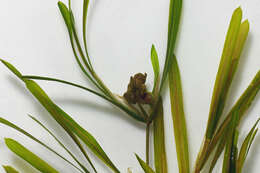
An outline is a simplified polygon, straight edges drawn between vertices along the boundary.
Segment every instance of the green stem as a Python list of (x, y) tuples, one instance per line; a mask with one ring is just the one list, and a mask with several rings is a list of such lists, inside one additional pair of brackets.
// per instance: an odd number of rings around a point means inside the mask
[(150, 124), (148, 121), (146, 128), (146, 162), (148, 166), (149, 164), (149, 150), (150, 146), (149, 148), (150, 134)]

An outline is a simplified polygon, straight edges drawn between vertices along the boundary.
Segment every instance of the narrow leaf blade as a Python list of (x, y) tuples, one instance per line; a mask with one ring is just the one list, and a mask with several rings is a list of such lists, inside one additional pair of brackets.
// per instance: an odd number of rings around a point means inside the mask
[(10, 166), (3, 166), (4, 169), (6, 173), (20, 173), (12, 167)]
[(153, 68), (154, 74), (154, 81), (153, 92), (154, 94), (156, 90), (157, 92), (159, 82), (160, 68), (159, 64), (158, 55), (154, 45), (152, 45), (151, 52), (151, 60)]
[(242, 145), (240, 150), (239, 155), (237, 162), (237, 169), (239, 173), (242, 172), (242, 169), (247, 155), (253, 140), (254, 140), (254, 138), (256, 134), (257, 130), (255, 130), (256, 127), (260, 120), (260, 119), (258, 119), (244, 140), (244, 141)]
[(167, 163), (166, 151), (165, 142), (164, 123), (164, 117), (163, 108), (162, 99), (160, 98), (158, 106), (155, 114), (156, 114), (153, 122), (154, 128), (154, 159), (156, 171), (158, 173), (166, 173), (168, 172)]
[(29, 133), (12, 123), (5, 119), (1, 117), (0, 118), (0, 123), (12, 128), (23, 134), (33, 140), (47, 149), (52, 152), (65, 161), (74, 167), (79, 170), (79, 168), (77, 167), (72, 163), (68, 160), (53, 149), (36, 138)]
[(190, 171), (189, 164), (189, 159), (188, 140), (187, 133), (185, 116), (184, 112), (183, 103), (182, 89), (180, 73), (176, 58), (174, 55), (173, 59), (172, 66), (169, 71), (169, 83), (170, 93), (171, 107), (174, 130), (176, 148), (177, 156), (178, 160), (179, 172), (183, 172), (187, 173)]
[[(96, 156), (115, 172), (119, 172), (119, 171), (112, 162), (107, 155), (93, 136), (83, 128), (66, 113), (54, 103), (52, 101), (49, 97), (36, 82), (26, 79), (22, 78), (22, 79), (25, 84), (27, 88), (33, 95), (42, 105), (50, 114), (67, 132), (71, 131), (72, 132), (82, 140)], [(7, 66), (10, 70), (16, 74), (16, 70), (17, 71), (21, 74), (18, 70), (14, 67), (10, 69), (9, 66)]]
[(148, 167), (150, 166), (148, 165), (136, 154), (135, 154), (138, 161), (145, 173), (155, 173), (152, 168)]
[(6, 144), (9, 149), (17, 155), (26, 161), (33, 166), (33, 167), (42, 172), (49, 173), (58, 173), (58, 171), (51, 166), (46, 162), (30, 151), (22, 145), (16, 141), (12, 139), (8, 138), (6, 138), (5, 141)]
[(239, 31), (242, 17), (242, 12), (241, 8), (237, 8), (234, 12), (231, 20), (226, 38), (220, 63), (214, 87), (213, 95), (212, 98), (210, 108), (209, 118), (206, 133), (206, 137), (207, 139), (211, 139), (215, 131), (220, 117), (224, 108), (227, 95), (232, 79), (229, 78), (230, 71), (232, 71), (232, 57), (238, 36)]
[(163, 86), (168, 74), (170, 67), (171, 69), (171, 65), (173, 58), (175, 45), (179, 28), (181, 14), (182, 8), (182, 0), (170, 0), (169, 14), (168, 31), (168, 39), (166, 57), (163, 71), (162, 78), (160, 87), (160, 91), (162, 90)]

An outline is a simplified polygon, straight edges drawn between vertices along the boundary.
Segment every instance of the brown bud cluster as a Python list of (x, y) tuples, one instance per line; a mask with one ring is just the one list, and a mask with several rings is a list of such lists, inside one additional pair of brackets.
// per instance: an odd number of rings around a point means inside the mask
[(124, 97), (127, 101), (128, 103), (135, 104), (137, 103), (142, 104), (151, 104), (153, 99), (152, 94), (149, 92), (147, 92), (146, 86), (145, 84), (147, 76), (147, 74), (138, 73), (133, 76), (135, 77), (131, 77), (128, 86), (127, 91), (124, 95)]

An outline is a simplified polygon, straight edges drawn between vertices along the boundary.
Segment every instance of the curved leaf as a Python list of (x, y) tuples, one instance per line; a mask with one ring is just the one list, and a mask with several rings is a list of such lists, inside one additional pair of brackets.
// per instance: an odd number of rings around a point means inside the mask
[(46, 173), (58, 173), (58, 171), (51, 166), (46, 162), (30, 151), (22, 145), (16, 141), (12, 139), (8, 138), (5, 138), (5, 142), (8, 148), (17, 155), (26, 161), (30, 164), (35, 168), (41, 172)]
[(25, 135), (31, 139), (38, 143), (44, 147), (58, 156), (71, 165), (75, 168), (79, 170), (80, 171), (81, 171), (80, 169), (64, 157), (58, 153), (50, 147), (42, 142), (42, 141), (39, 140), (24, 130), (20, 128), (14, 124), (5, 119), (0, 117), (0, 123), (10, 127)]
[(246, 137), (247, 138), (245, 138), (240, 150), (239, 155), (237, 162), (237, 169), (238, 173), (241, 173), (242, 171), (243, 166), (247, 155), (253, 140), (254, 140), (254, 138), (258, 130), (258, 129), (255, 130), (256, 127), (260, 120), (260, 119), (258, 119)]

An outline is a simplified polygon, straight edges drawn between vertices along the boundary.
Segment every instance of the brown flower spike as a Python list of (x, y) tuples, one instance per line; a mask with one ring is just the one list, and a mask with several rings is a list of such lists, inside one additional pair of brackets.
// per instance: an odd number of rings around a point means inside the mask
[(153, 99), (151, 98), (153, 98), (151, 93), (147, 91), (145, 83), (146, 81), (147, 75), (146, 73), (142, 74), (143, 73), (138, 73), (134, 75), (134, 77), (131, 76), (130, 81), (128, 85), (127, 91), (124, 95), (124, 97), (128, 103), (133, 104), (139, 103), (140, 104), (151, 104)]

